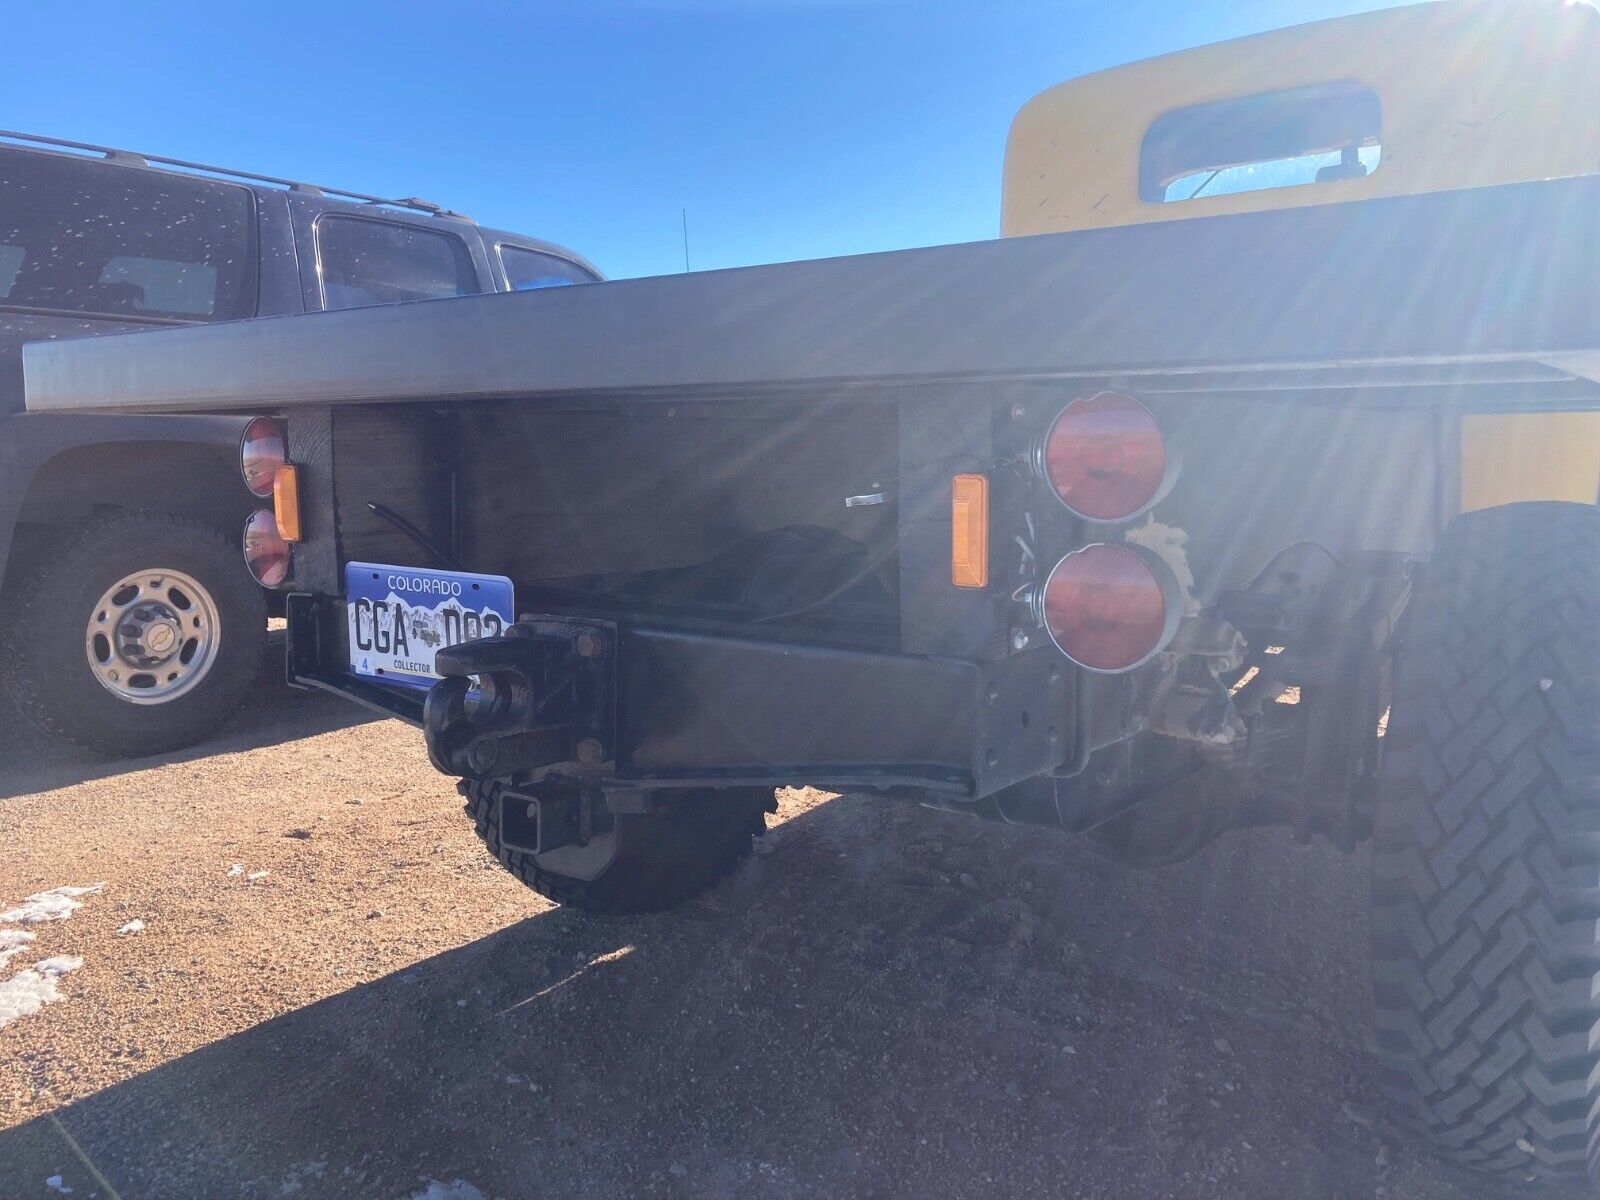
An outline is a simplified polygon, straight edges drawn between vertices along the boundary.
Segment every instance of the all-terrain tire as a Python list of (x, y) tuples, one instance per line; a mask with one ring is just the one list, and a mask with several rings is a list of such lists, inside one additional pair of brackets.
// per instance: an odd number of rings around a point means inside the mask
[[(111, 757), (149, 756), (190, 745), (206, 737), (235, 710), (258, 679), (264, 659), (267, 615), (264, 595), (246, 570), (238, 543), (201, 520), (154, 514), (123, 514), (86, 526), (63, 542), (40, 548), (11, 568), (7, 586), (12, 621), (4, 632), (6, 672), (3, 684), (15, 709), (44, 732)], [(85, 642), (91, 616), (106, 591), (128, 575), (163, 570), (182, 572), (203, 586), (215, 610), (217, 639), (206, 669), (189, 690), (162, 703), (134, 704), (108, 689), (92, 671)]]
[(626, 915), (667, 910), (679, 906), (724, 880), (751, 851), (752, 838), (766, 832), (765, 813), (777, 811), (774, 790), (749, 788), (689, 791), (675, 797), (668, 810), (646, 814), (620, 814), (615, 817), (619, 848), (615, 860), (594, 880), (573, 878), (538, 868), (533, 856), (501, 845), (499, 811), (504, 785), (501, 781), (465, 782), (459, 785), (477, 833), (493, 856), (524, 884), (559, 904), (597, 914)]
[(1408, 612), (1380, 778), (1371, 914), (1377, 1044), (1385, 1089), (1403, 1116), (1456, 1161), (1520, 1176), (1600, 1175), (1600, 1045), (1600, 940), (1600, 512), (1589, 506), (1537, 502), (1466, 514), (1446, 531)]

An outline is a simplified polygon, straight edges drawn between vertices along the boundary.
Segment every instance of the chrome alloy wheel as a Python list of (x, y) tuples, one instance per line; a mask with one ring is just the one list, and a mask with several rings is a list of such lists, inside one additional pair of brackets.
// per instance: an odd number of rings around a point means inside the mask
[(89, 614), (85, 646), (90, 669), (101, 684), (120, 699), (140, 706), (167, 703), (199, 686), (216, 661), (222, 632), (218, 608), (211, 594), (192, 577), (174, 570), (156, 569), (130, 574), (107, 590)]

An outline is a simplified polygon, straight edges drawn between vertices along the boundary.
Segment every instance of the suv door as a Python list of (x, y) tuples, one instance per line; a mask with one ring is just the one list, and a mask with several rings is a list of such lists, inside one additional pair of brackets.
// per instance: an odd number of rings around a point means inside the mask
[(496, 290), (495, 279), (476, 231), (436, 217), (414, 217), (390, 210), (328, 202), (319, 198), (291, 197), (305, 308), (310, 312), (472, 294)]

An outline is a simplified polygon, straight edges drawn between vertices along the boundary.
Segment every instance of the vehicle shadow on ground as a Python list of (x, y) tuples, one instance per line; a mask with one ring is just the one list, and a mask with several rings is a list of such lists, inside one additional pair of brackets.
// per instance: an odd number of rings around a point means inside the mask
[(557, 909), (212, 1044), (0, 1135), (0, 1196), (46, 1196), (43, 1180), (59, 1173), (77, 1200), (112, 1195), (88, 1164), (126, 1200), (281, 1196), (399, 1200), (440, 1181), (466, 1180), (488, 1197), (954, 1196), (1245, 1197), (1276, 1200), (1530, 1196), (1447, 1169), (1376, 1114), (1367, 1039), (1361, 862), (1256, 832), (1161, 872), (1133, 873), (1072, 842), (848, 796), (788, 821), (731, 883), (675, 914), (610, 922)]
[(0, 688), (0, 728), (8, 731), (12, 739), (28, 739), (28, 754), (0, 755), (0, 802), (10, 797), (50, 791), (91, 780), (295, 740), (378, 719), (375, 715), (328, 694), (291, 688), (284, 682), (282, 637), (272, 639), (261, 682), (238, 711), (215, 734), (198, 745), (170, 753), (130, 759), (111, 759), (43, 736), (16, 714), (8, 696)]

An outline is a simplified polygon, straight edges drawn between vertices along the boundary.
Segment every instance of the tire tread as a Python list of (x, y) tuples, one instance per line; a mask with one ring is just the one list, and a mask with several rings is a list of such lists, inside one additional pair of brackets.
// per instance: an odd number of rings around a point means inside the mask
[(1551, 1176), (1600, 1172), (1600, 956), (1596, 943), (1600, 904), (1600, 516), (1592, 506), (1538, 503), (1468, 513), (1448, 529), (1408, 614), (1380, 782), (1380, 814), (1375, 837), (1371, 919), (1377, 1044), (1384, 1089), (1396, 1107), (1449, 1157), (1484, 1169)]

